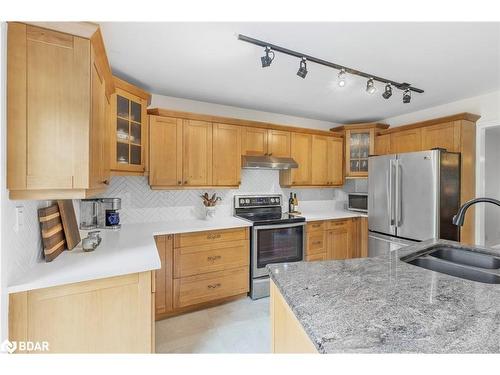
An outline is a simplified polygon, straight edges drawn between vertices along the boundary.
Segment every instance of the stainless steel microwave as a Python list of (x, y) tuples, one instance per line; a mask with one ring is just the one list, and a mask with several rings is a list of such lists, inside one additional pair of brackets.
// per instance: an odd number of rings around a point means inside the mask
[(349, 193), (348, 196), (348, 210), (366, 213), (368, 212), (368, 193)]

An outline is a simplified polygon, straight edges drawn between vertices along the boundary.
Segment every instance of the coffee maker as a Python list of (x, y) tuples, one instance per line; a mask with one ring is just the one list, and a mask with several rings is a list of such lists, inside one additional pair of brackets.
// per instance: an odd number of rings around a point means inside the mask
[(84, 230), (101, 229), (109, 229), (116, 230), (121, 228), (119, 212), (121, 208), (121, 198), (99, 198), (97, 199), (82, 199), (80, 205), (80, 229)]

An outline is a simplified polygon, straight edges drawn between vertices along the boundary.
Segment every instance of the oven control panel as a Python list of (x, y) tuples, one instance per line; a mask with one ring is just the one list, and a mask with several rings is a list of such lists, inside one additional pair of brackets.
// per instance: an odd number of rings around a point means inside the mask
[(266, 207), (281, 206), (281, 195), (268, 195), (264, 196), (234, 196), (235, 204), (235, 208), (239, 208), (262, 207)]

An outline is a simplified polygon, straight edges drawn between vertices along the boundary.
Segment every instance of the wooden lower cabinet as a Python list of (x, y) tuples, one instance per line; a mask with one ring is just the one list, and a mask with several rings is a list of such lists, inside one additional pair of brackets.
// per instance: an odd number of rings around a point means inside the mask
[(368, 239), (368, 229), (366, 217), (353, 218), (312, 222), (307, 224), (307, 242), (305, 256), (306, 261), (341, 259), (346, 259), (364, 257), (368, 255), (367, 245)]
[(48, 342), (50, 353), (154, 353), (154, 321), (152, 312), (154, 288), (151, 271), (131, 274), (46, 288), (11, 294), (9, 304), (9, 340), (16, 341)]
[(318, 354), (317, 350), (293, 312), (286, 302), (273, 281), (270, 281), (270, 307), (271, 329), (271, 351), (274, 353), (303, 353)]
[(155, 239), (162, 263), (162, 268), (156, 271), (156, 320), (218, 304), (247, 294), (249, 290), (249, 228), (233, 228), (221, 230), (184, 233), (165, 236), (157, 236)]

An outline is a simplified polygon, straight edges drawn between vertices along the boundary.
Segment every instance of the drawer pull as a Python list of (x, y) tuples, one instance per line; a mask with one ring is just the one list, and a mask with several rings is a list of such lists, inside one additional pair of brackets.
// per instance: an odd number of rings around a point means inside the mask
[(210, 284), (206, 287), (209, 289), (215, 289), (220, 287), (222, 285), (219, 283), (215, 283), (217, 284)]
[(208, 234), (207, 237), (207, 239), (216, 239), (221, 237), (221, 234)]
[(218, 260), (222, 258), (222, 256), (218, 255), (216, 256), (209, 256), (207, 257), (207, 261), (212, 262)]
[(312, 226), (313, 228), (317, 228), (321, 226), (321, 224), (313, 224)]
[(315, 241), (311, 243), (314, 245), (318, 245), (321, 244), (321, 241), (317, 240), (319, 241)]
[(337, 226), (341, 225), (345, 225), (345, 222), (334, 222), (331, 224)]

